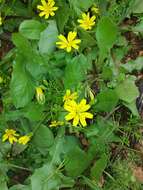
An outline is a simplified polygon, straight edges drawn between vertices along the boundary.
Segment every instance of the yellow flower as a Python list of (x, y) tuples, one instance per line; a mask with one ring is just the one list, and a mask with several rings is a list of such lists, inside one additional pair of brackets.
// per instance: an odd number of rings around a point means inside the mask
[(45, 96), (43, 91), (41, 87), (36, 87), (36, 98), (39, 103), (40, 104), (44, 104), (45, 102)]
[(84, 99), (82, 99), (80, 103), (76, 103), (74, 100), (70, 101), (66, 104), (64, 105), (64, 109), (69, 112), (70, 112), (69, 114), (65, 116), (65, 118), (67, 121), (72, 120), (73, 120), (73, 126), (77, 126), (80, 122), (83, 127), (87, 126), (86, 119), (87, 118), (91, 119), (93, 118), (93, 114), (92, 114), (86, 111), (90, 109), (90, 105), (88, 104), (86, 104), (86, 100)]
[(51, 16), (54, 16), (55, 15), (54, 10), (55, 12), (58, 8), (59, 7), (54, 7), (55, 3), (55, 1), (54, 0), (50, 0), (46, 1), (47, 0), (41, 0), (42, 5), (38, 5), (37, 8), (38, 9), (42, 12), (39, 13), (40, 18), (41, 17), (45, 15), (45, 19), (48, 19), (50, 15)]
[(67, 52), (71, 52), (72, 48), (76, 49), (77, 51), (79, 48), (80, 47), (76, 44), (78, 44), (82, 41), (80, 39), (76, 39), (77, 33), (78, 32), (73, 32), (71, 31), (68, 33), (67, 40), (65, 36), (61, 35), (58, 36), (58, 37), (60, 40), (60, 42), (56, 42), (56, 43), (59, 47), (61, 49), (66, 49)]
[(2, 137), (2, 141), (5, 142), (7, 140), (11, 143), (9, 144), (13, 144), (13, 143), (18, 141), (17, 138), (19, 135), (20, 134), (17, 134), (15, 130), (11, 129), (7, 129), (6, 128), (5, 133)]
[(96, 14), (99, 14), (99, 9), (95, 3), (94, 5), (91, 9), (92, 12)]
[(84, 12), (82, 15), (82, 19), (78, 19), (79, 24), (80, 22), (80, 27), (81, 27), (86, 30), (91, 30), (92, 28), (95, 24), (95, 22), (96, 16), (94, 16), (90, 17), (90, 15), (88, 11), (87, 16)]
[(48, 126), (53, 127), (61, 126), (65, 123), (63, 121), (52, 121), (50, 125)]
[(75, 100), (79, 97), (78, 96), (77, 92), (71, 93), (72, 92), (68, 89), (67, 91), (66, 89), (66, 93), (63, 98), (63, 101), (66, 102), (73, 100)]
[(31, 135), (23, 135), (25, 136), (22, 136), (18, 139), (18, 143), (24, 145), (25, 145), (30, 141), (31, 137)]
[(0, 27), (2, 24), (2, 17), (0, 15)]

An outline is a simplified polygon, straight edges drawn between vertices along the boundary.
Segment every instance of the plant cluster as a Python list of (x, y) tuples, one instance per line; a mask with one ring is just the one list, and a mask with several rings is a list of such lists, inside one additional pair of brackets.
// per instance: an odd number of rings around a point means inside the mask
[[(143, 0), (27, 0), (0, 0), (0, 33), (1, 47), (0, 54), (1, 58), (0, 63), (0, 190), (81, 190), (129, 190), (141, 190), (143, 181), (139, 181), (134, 175), (132, 169), (133, 164), (142, 164), (139, 150), (135, 150), (133, 141), (138, 143), (142, 141), (141, 129), (142, 125), (140, 115), (142, 111), (142, 94), (135, 83), (142, 78), (143, 64), (142, 53), (132, 59), (126, 59), (133, 45), (128, 41), (127, 34), (132, 33), (141, 41), (143, 36)], [(139, 108), (135, 105), (138, 97)], [(126, 19), (131, 22), (131, 24), (126, 23)], [(136, 18), (135, 23), (132, 17)]]

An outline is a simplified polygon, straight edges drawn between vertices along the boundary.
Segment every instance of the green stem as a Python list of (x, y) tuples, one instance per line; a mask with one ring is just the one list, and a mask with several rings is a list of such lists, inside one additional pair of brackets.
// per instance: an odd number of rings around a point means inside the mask
[(10, 167), (16, 168), (21, 170), (30, 171), (31, 173), (31, 170), (27, 168), (15, 165), (15, 164), (8, 163), (7, 165)]

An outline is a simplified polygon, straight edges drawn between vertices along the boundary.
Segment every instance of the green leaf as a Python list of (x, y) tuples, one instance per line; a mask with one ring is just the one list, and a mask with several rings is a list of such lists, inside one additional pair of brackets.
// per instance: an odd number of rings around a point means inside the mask
[(0, 189), (3, 190), (8, 190), (7, 184), (4, 180), (3, 182), (0, 182)]
[(57, 36), (58, 36), (58, 32), (57, 28), (56, 23), (53, 19), (52, 21), (49, 21), (49, 24), (47, 28), (41, 33), (39, 43), (39, 49), (40, 53), (45, 54), (46, 54), (50, 55), (54, 50), (56, 46)]
[(31, 187), (29, 186), (22, 185), (18, 184), (20, 185), (15, 185), (10, 188), (9, 190), (31, 190)]
[(83, 54), (82, 56), (82, 54), (74, 58), (68, 62), (65, 70), (64, 83), (66, 89), (68, 89), (77, 88), (77, 87), (82, 81), (86, 79), (87, 70), (91, 67), (90, 61), (89, 63), (87, 59)]
[(139, 57), (135, 60), (132, 60), (126, 63), (127, 64), (122, 64), (121, 67), (125, 69), (127, 71), (131, 73), (133, 71), (141, 71), (143, 68), (143, 57)]
[(80, 49), (90, 48), (91, 47), (96, 45), (96, 41), (95, 40), (88, 32), (83, 30), (79, 30), (79, 36), (81, 40)]
[(141, 0), (135, 0), (133, 5), (132, 8), (133, 6), (132, 12), (135, 13), (143, 13), (143, 1)]
[(56, 167), (50, 163), (47, 163), (42, 167), (36, 170), (35, 171), (33, 175), (31, 177), (31, 184), (32, 190), (58, 190), (65, 187), (72, 187), (74, 185), (74, 181), (70, 178), (63, 175), (60, 171), (60, 165), (59, 168)]
[(97, 183), (99, 181), (101, 177), (103, 172), (107, 165), (108, 157), (106, 154), (103, 154), (99, 160), (95, 161), (95, 162), (92, 168), (91, 169), (91, 173), (90, 174), (92, 179), (96, 181)]
[(138, 112), (136, 104), (136, 100), (135, 100), (132, 102), (128, 103), (124, 103), (125, 106), (131, 111), (134, 116), (139, 116), (139, 112)]
[(58, 185), (59, 187), (60, 180), (59, 182), (59, 178), (58, 178), (56, 173), (55, 172), (55, 166), (54, 168), (51, 164), (47, 164), (42, 167), (36, 170), (35, 170), (34, 174), (31, 177), (31, 184), (32, 190), (36, 190), (34, 189), (41, 190), (58, 190), (57, 187)]
[(32, 103), (27, 106), (22, 110), (23, 116), (27, 118), (32, 121), (39, 121), (41, 118), (42, 120), (44, 108), (43, 105), (35, 104), (36, 103)]
[(54, 141), (54, 137), (52, 131), (47, 127), (43, 125), (41, 125), (35, 133), (32, 141), (35, 147), (39, 149), (39, 150), (42, 154), (46, 154), (49, 150), (48, 151), (49, 147), (51, 147), (52, 146)]
[(83, 12), (81, 11), (86, 11), (91, 7), (94, 2), (94, 0), (87, 0), (89, 1), (85, 0), (87, 1), (79, 0), (69, 0), (71, 6), (74, 10), (77, 15), (79, 15)]
[(25, 65), (23, 63), (23, 57), (21, 56), (17, 56), (16, 61), (16, 62), (13, 67), (12, 79), (11, 82), (10, 86), (11, 94), (14, 104), (17, 108), (26, 106), (31, 100), (33, 97), (35, 90), (35, 88), (33, 80), (31, 76), (27, 71), (25, 68)]
[(59, 30), (61, 34), (64, 30), (64, 28), (66, 24), (68, 21), (70, 14), (70, 9), (68, 4), (64, 1), (62, 2), (62, 6), (60, 6), (56, 14), (56, 17), (57, 25), (59, 29)]
[(31, 59), (32, 58), (31, 53), (32, 55), (32, 50), (30, 42), (23, 36), (19, 33), (14, 33), (12, 36), (12, 40), (15, 46), (18, 48), (19, 52), (21, 52), (23, 56), (27, 57)]
[(100, 57), (102, 60), (106, 57), (109, 52), (109, 51), (113, 46), (115, 43), (117, 39), (118, 31), (117, 26), (111, 21), (109, 17), (105, 16), (101, 18), (98, 23), (96, 31), (96, 37), (99, 49), (100, 49)]
[(28, 40), (29, 39), (27, 39), (19, 33), (15, 33), (17, 34), (13, 34), (12, 38), (13, 42), (16, 46), (18, 50), (18, 55), (20, 52), (23, 57), (23, 63), (25, 63), (26, 67), (26, 68), (35, 79), (36, 80), (42, 77), (43, 74), (47, 72), (47, 63), (45, 63), (42, 57), (39, 52), (37, 52)]
[(20, 25), (19, 30), (21, 34), (25, 37), (29, 39), (38, 39), (40, 38), (40, 34), (45, 28), (45, 26), (38, 21), (36, 20), (24, 20)]
[(141, 32), (139, 33), (143, 34), (143, 17), (140, 22), (141, 23), (139, 23), (131, 29), (134, 31), (135, 32)]
[(131, 78), (127, 78), (127, 79), (123, 81), (123, 82), (116, 87), (116, 91), (118, 95), (119, 98), (127, 103), (131, 103), (132, 102), (139, 96), (139, 92), (138, 89), (135, 84), (135, 80)]
[(50, 161), (54, 164), (58, 164), (61, 163), (61, 156), (64, 152), (64, 147), (66, 143), (65, 142), (64, 134), (65, 136), (65, 130), (64, 128), (60, 128), (58, 131), (58, 133), (55, 139), (52, 148), (51, 146), (49, 151), (51, 158), (52, 156), (52, 161)]
[(68, 153), (65, 158), (66, 160), (65, 169), (68, 175), (74, 177), (76, 177), (82, 174), (87, 167), (88, 165), (88, 157), (86, 153), (78, 147), (76, 147)]
[(96, 110), (102, 111), (105, 112), (109, 112), (113, 110), (117, 104), (119, 99), (117, 94), (115, 90), (109, 89), (101, 92), (97, 95), (97, 99)]
[(0, 171), (0, 190), (8, 190), (6, 179), (6, 177), (3, 173), (3, 171), (2, 168), (3, 170), (2, 164), (1, 162), (1, 169), (2, 171)]

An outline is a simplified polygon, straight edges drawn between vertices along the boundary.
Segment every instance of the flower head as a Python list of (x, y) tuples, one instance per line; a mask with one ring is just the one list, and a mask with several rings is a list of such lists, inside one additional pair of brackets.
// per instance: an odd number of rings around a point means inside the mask
[(73, 120), (73, 126), (77, 126), (80, 122), (81, 124), (84, 128), (87, 124), (86, 122), (86, 118), (92, 119), (93, 118), (93, 114), (92, 114), (88, 112), (86, 112), (90, 109), (90, 105), (88, 104), (86, 104), (86, 100), (84, 99), (82, 99), (80, 103), (76, 103), (74, 100), (70, 101), (66, 104), (64, 105), (64, 109), (70, 113), (64, 117), (66, 118), (64, 119), (68, 120), (66, 121)]
[(23, 135), (25, 136), (22, 136), (18, 139), (18, 143), (24, 145), (25, 145), (30, 141), (31, 137), (31, 135)]
[(66, 89), (66, 93), (63, 98), (63, 101), (66, 102), (73, 100), (75, 100), (79, 97), (78, 96), (77, 92), (71, 93), (72, 92), (68, 89), (67, 91)]
[(67, 40), (65, 36), (61, 34), (61, 35), (58, 36), (58, 37), (60, 41), (55, 43), (59, 46), (60, 49), (66, 49), (67, 52), (71, 52), (72, 48), (76, 49), (77, 51), (79, 48), (80, 47), (76, 44), (78, 44), (82, 41), (80, 39), (76, 39), (77, 33), (78, 32), (73, 32), (71, 31), (68, 33)]
[(43, 91), (41, 87), (36, 87), (36, 98), (39, 103), (40, 104), (44, 104), (45, 102), (45, 96)]
[(17, 134), (15, 130), (11, 129), (7, 129), (6, 128), (5, 133), (2, 137), (2, 141), (5, 142), (7, 140), (11, 143), (9, 144), (13, 144), (13, 143), (18, 141), (17, 138), (19, 135), (20, 134)]
[(65, 123), (63, 121), (52, 121), (50, 125), (48, 126), (53, 127), (61, 126)]
[(80, 27), (81, 27), (86, 30), (91, 30), (94, 25), (95, 25), (95, 22), (96, 16), (94, 16), (90, 17), (89, 11), (87, 14), (83, 13), (82, 15), (82, 19), (78, 19), (79, 24), (80, 22)]
[(45, 16), (45, 19), (48, 19), (50, 15), (51, 16), (54, 16), (55, 15), (54, 10), (55, 12), (58, 8), (59, 7), (54, 7), (55, 3), (55, 1), (54, 0), (50, 0), (46, 1), (47, 0), (41, 0), (42, 5), (38, 5), (37, 8), (38, 9), (41, 11), (39, 14), (40, 17)]
[(99, 12), (99, 9), (95, 3), (91, 9), (92, 12), (96, 14), (99, 14), (100, 10)]

